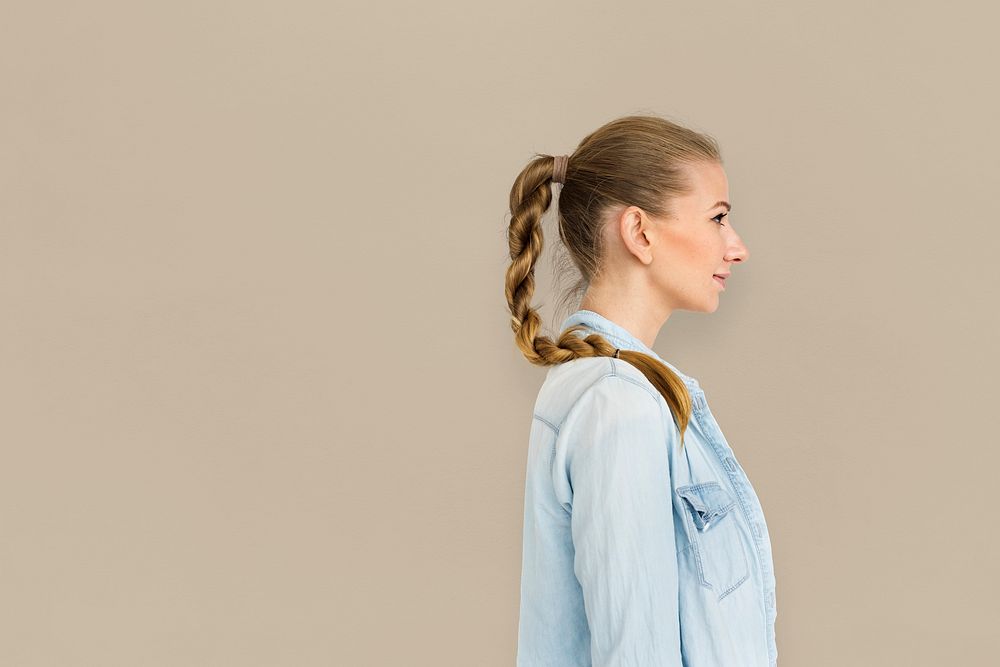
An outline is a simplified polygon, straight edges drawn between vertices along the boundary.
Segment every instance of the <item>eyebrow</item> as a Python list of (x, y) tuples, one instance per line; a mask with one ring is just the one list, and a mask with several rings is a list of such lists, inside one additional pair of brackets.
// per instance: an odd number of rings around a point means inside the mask
[(706, 210), (710, 210), (719, 206), (723, 206), (726, 208), (727, 212), (730, 211), (732, 207), (728, 201), (720, 200), (711, 206)]

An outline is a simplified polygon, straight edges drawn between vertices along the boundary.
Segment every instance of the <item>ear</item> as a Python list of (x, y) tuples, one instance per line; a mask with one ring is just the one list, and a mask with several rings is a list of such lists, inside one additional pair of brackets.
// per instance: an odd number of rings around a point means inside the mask
[(628, 206), (621, 211), (618, 218), (618, 230), (627, 250), (646, 266), (652, 262), (652, 249), (653, 243), (652, 222), (647, 213), (637, 206)]

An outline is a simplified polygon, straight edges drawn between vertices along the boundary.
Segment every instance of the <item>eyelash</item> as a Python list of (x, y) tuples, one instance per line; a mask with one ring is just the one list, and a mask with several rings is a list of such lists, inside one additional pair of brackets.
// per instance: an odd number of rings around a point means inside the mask
[(725, 217), (729, 213), (727, 212), (723, 212), (725, 213), (721, 213), (713, 218), (713, 220), (717, 221), (720, 225), (726, 224), (722, 222), (721, 218)]

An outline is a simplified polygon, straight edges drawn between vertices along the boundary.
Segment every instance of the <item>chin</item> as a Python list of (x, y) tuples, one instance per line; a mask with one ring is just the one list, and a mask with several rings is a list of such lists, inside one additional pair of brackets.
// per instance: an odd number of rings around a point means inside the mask
[(716, 296), (715, 298), (702, 303), (698, 307), (689, 309), (695, 312), (710, 313), (714, 313), (719, 307), (721, 300)]
[(710, 292), (700, 299), (693, 298), (695, 295), (690, 292), (681, 295), (675, 300), (669, 310), (679, 310), (698, 313), (714, 313), (719, 307), (721, 300), (718, 288), (713, 286), (714, 293)]

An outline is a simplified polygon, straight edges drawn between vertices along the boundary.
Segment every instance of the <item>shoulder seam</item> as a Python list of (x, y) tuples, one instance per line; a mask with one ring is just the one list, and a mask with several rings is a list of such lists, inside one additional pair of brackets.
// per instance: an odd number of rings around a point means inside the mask
[(547, 426), (558, 435), (559, 431), (559, 427), (553, 424), (549, 421), (542, 417), (536, 413), (533, 413), (533, 418), (536, 419), (542, 423)]
[[(660, 407), (660, 394), (646, 385), (633, 378), (619, 373), (617, 364), (626, 363), (608, 356), (607, 358), (610, 363), (610, 367), (607, 373), (597, 378), (581, 392), (579, 396), (574, 403), (579, 401), (589, 391), (602, 381), (612, 377), (629, 383), (641, 389)], [(553, 427), (557, 434), (565, 422), (573, 411), (572, 405), (558, 426)]]

